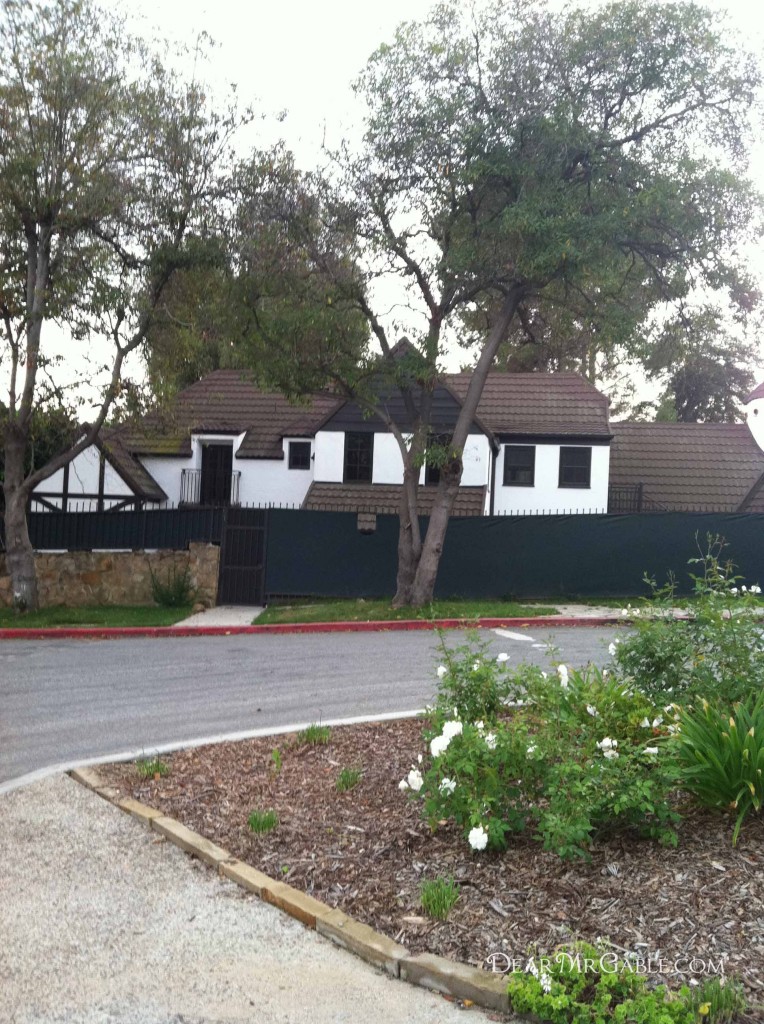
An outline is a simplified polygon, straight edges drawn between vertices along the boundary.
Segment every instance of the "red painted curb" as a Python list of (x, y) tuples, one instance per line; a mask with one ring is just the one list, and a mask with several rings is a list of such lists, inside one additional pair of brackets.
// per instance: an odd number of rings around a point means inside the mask
[(124, 627), (0, 629), (0, 640), (18, 639), (114, 639), (126, 637), (179, 638), (197, 636), (219, 636), (265, 634), (358, 632), (415, 631), (434, 629), (524, 627), (534, 626), (547, 628), (554, 627), (627, 625), (630, 620), (622, 617), (603, 616), (588, 618), (558, 617), (486, 618), (475, 620), (452, 619), (276, 624), (265, 625), (231, 626)]

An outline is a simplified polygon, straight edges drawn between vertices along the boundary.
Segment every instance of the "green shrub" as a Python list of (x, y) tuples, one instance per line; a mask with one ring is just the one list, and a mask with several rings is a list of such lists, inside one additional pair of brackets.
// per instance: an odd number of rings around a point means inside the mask
[(251, 831), (258, 834), (270, 832), (277, 827), (279, 823), (278, 816), (274, 810), (270, 809), (264, 811), (256, 810), (251, 813), (248, 819), (248, 825)]
[(732, 844), (737, 842), (744, 819), (752, 812), (760, 812), (764, 801), (764, 691), (757, 699), (735, 705), (731, 712), (703, 701), (702, 707), (682, 712), (677, 746), (681, 763), (685, 765), (684, 786), (705, 806), (731, 809), (737, 812)]
[(168, 570), (165, 581), (160, 580), (149, 563), (149, 569), (151, 580), (152, 595), (156, 604), (166, 607), (182, 607), (192, 604), (196, 593), (191, 581), (191, 571), (188, 563), (180, 569), (174, 561)]
[(157, 775), (164, 778), (169, 772), (169, 768), (167, 764), (158, 758), (152, 758), (139, 760), (136, 765), (138, 773), (142, 778), (153, 778)]
[[(489, 673), (502, 673), (501, 686), (508, 692), (523, 694), (513, 712), (491, 723), (444, 716), (445, 700), (439, 700), (424, 733), (431, 757), (414, 766), (399, 787), (423, 800), (423, 813), (434, 829), (442, 819), (452, 819), (463, 831), (472, 849), (503, 849), (510, 834), (532, 829), (544, 846), (564, 857), (587, 856), (593, 838), (628, 829), (675, 845), (677, 814), (669, 802), (680, 775), (673, 746), (666, 741), (675, 725), (673, 707), (660, 709), (616, 678), (592, 668), (580, 673), (561, 666), (552, 676), (529, 666), (510, 674), (495, 664), (482, 667), (490, 690)], [(468, 646), (452, 657), (453, 679), (463, 679), (476, 661), (475, 651)]]
[(340, 773), (336, 781), (336, 788), (338, 792), (346, 792), (353, 788), (359, 783), (362, 776), (361, 770), (357, 768), (343, 768)]
[(297, 743), (301, 745), (327, 745), (330, 741), (331, 731), (330, 727), (317, 724), (311, 724), (305, 729), (297, 733)]
[(471, 631), (465, 644), (452, 648), (447, 647), (443, 633), (439, 634), (442, 661), (437, 670), (439, 684), (436, 709), (439, 714), (447, 718), (455, 714), (461, 719), (472, 722), (482, 720), (488, 723), (493, 722), (506, 707), (506, 703), (517, 696), (518, 681), (508, 667), (507, 655), (499, 655), (500, 662), (490, 654), (488, 642), (479, 637), (476, 631)]
[(431, 917), (438, 920), (446, 920), (451, 910), (459, 898), (459, 888), (452, 878), (443, 878), (439, 878), (423, 882), (421, 888), (421, 904), (425, 912)]
[[(757, 584), (745, 586), (732, 563), (720, 561), (724, 541), (708, 535), (706, 551), (689, 563), (701, 570), (689, 574), (693, 582), (692, 599), (680, 599), (673, 579), (659, 589), (652, 579), (653, 596), (633, 622), (633, 633), (623, 638), (615, 648), (614, 659), (620, 673), (632, 677), (639, 689), (657, 702), (691, 700), (697, 698), (726, 702), (744, 700), (764, 684), (764, 634), (761, 630), (759, 588)], [(687, 619), (675, 620), (673, 608), (679, 608)]]
[(650, 987), (645, 974), (638, 973), (628, 961), (619, 959), (605, 944), (595, 946), (585, 943), (577, 943), (567, 947), (562, 947), (547, 957), (530, 957), (524, 971), (515, 971), (508, 976), (508, 990), (511, 1009), (517, 1013), (529, 1013), (551, 1024), (698, 1024), (701, 1020), (713, 1024), (727, 1024), (744, 1006), (741, 989), (733, 983), (722, 986), (717, 979), (704, 983), (694, 991), (685, 985), (677, 992), (670, 992), (665, 985)]
[(279, 749), (275, 747), (271, 754), (271, 760), (274, 773), (278, 775), (281, 771), (283, 766), (283, 758)]

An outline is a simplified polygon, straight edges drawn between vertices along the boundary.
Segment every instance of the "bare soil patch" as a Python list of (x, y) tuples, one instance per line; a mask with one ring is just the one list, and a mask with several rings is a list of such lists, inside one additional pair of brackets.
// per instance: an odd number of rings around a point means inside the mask
[[(406, 945), (413, 952), (432, 952), (479, 966), (494, 951), (521, 958), (532, 945), (543, 953), (568, 940), (605, 937), (622, 950), (682, 962), (670, 983), (688, 982), (688, 961), (725, 961), (725, 972), (739, 976), (756, 1008), (748, 1019), (761, 1022), (764, 992), (764, 822), (760, 817), (745, 825), (737, 848), (732, 847), (730, 818), (687, 807), (677, 849), (666, 849), (632, 836), (597, 843), (590, 862), (562, 861), (528, 836), (517, 837), (503, 854), (473, 853), (458, 830), (446, 824), (433, 833), (419, 815), (419, 806), (399, 791), (398, 784), (423, 749), (421, 720), (400, 721), (334, 728), (327, 746), (299, 746), (294, 736), (271, 737), (199, 748), (164, 757), (170, 773), (161, 779), (142, 780), (133, 764), (112, 765), (99, 770), (110, 784), (180, 820), (250, 864), (341, 909)], [(420, 904), (421, 882), (439, 876), (454, 876), (462, 895), (445, 923), (426, 918)], [(251, 811), (273, 809), (281, 822), (274, 832), (254, 836), (246, 824)], [(362, 780), (348, 792), (338, 793), (334, 784), (342, 768), (361, 768)], [(283, 765), (278, 771), (271, 754), (278, 747)]]

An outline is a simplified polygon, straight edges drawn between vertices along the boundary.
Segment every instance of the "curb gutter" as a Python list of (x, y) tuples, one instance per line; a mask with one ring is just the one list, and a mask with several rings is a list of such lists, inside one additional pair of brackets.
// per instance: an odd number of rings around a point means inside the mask
[[(510, 1011), (506, 979), (501, 975), (494, 974), (431, 954), (412, 955), (408, 949), (364, 924), (283, 882), (272, 879), (161, 812), (132, 798), (122, 798), (118, 790), (104, 785), (96, 771), (89, 767), (70, 771), (70, 777), (125, 812), (139, 820), (185, 852), (197, 857), (215, 869), (219, 874), (278, 908), (343, 948), (352, 952), (371, 965), (385, 971), (391, 976), (459, 1000), (508, 1015)], [(538, 1020), (524, 1015), (515, 1015), (515, 1019)]]
[(32, 628), (0, 628), (0, 640), (21, 639), (73, 639), (168, 638), (270, 634), (304, 634), (347, 632), (421, 631), (421, 630), (520, 627), (536, 627), (541, 628), (628, 625), (631, 620), (622, 616), (603, 616), (586, 618), (542, 616), (541, 617), (417, 620), (397, 620), (385, 621), (273, 624), (268, 625), (188, 627), (180, 626), (146, 627)]

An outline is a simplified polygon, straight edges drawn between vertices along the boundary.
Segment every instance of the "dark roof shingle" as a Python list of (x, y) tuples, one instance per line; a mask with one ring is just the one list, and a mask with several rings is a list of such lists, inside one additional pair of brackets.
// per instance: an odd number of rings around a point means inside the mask
[(190, 437), (191, 433), (209, 433), (246, 434), (236, 454), (236, 458), (283, 458), (282, 437), (287, 436), (312, 436), (316, 427), (342, 401), (332, 395), (314, 395), (307, 404), (293, 405), (281, 394), (262, 391), (239, 370), (217, 370), (181, 392), (175, 401), (171, 419), (163, 424), (156, 415), (145, 417), (140, 430), (127, 427), (121, 435), (126, 446), (136, 454), (175, 455), (190, 455)]
[[(400, 506), (402, 485), (372, 484), (354, 484), (313, 482), (302, 505), (303, 509), (397, 514)], [(459, 487), (451, 515), (460, 516), (482, 515), (485, 505), (486, 487)], [(421, 486), (418, 491), (420, 515), (430, 515), (438, 489), (436, 486)]]
[[(478, 407), (477, 414), (485, 425), (495, 434), (562, 435), (596, 436), (609, 437), (609, 400), (578, 373), (512, 373), (492, 372), (488, 376)], [(466, 395), (471, 373), (448, 374), (444, 379), (462, 401)]]
[(764, 455), (745, 424), (647, 423), (611, 423), (614, 438), (611, 445), (610, 486), (643, 485), (643, 499), (646, 508), (687, 509), (704, 509), (756, 512), (764, 511), (764, 488), (751, 493), (764, 474)]

